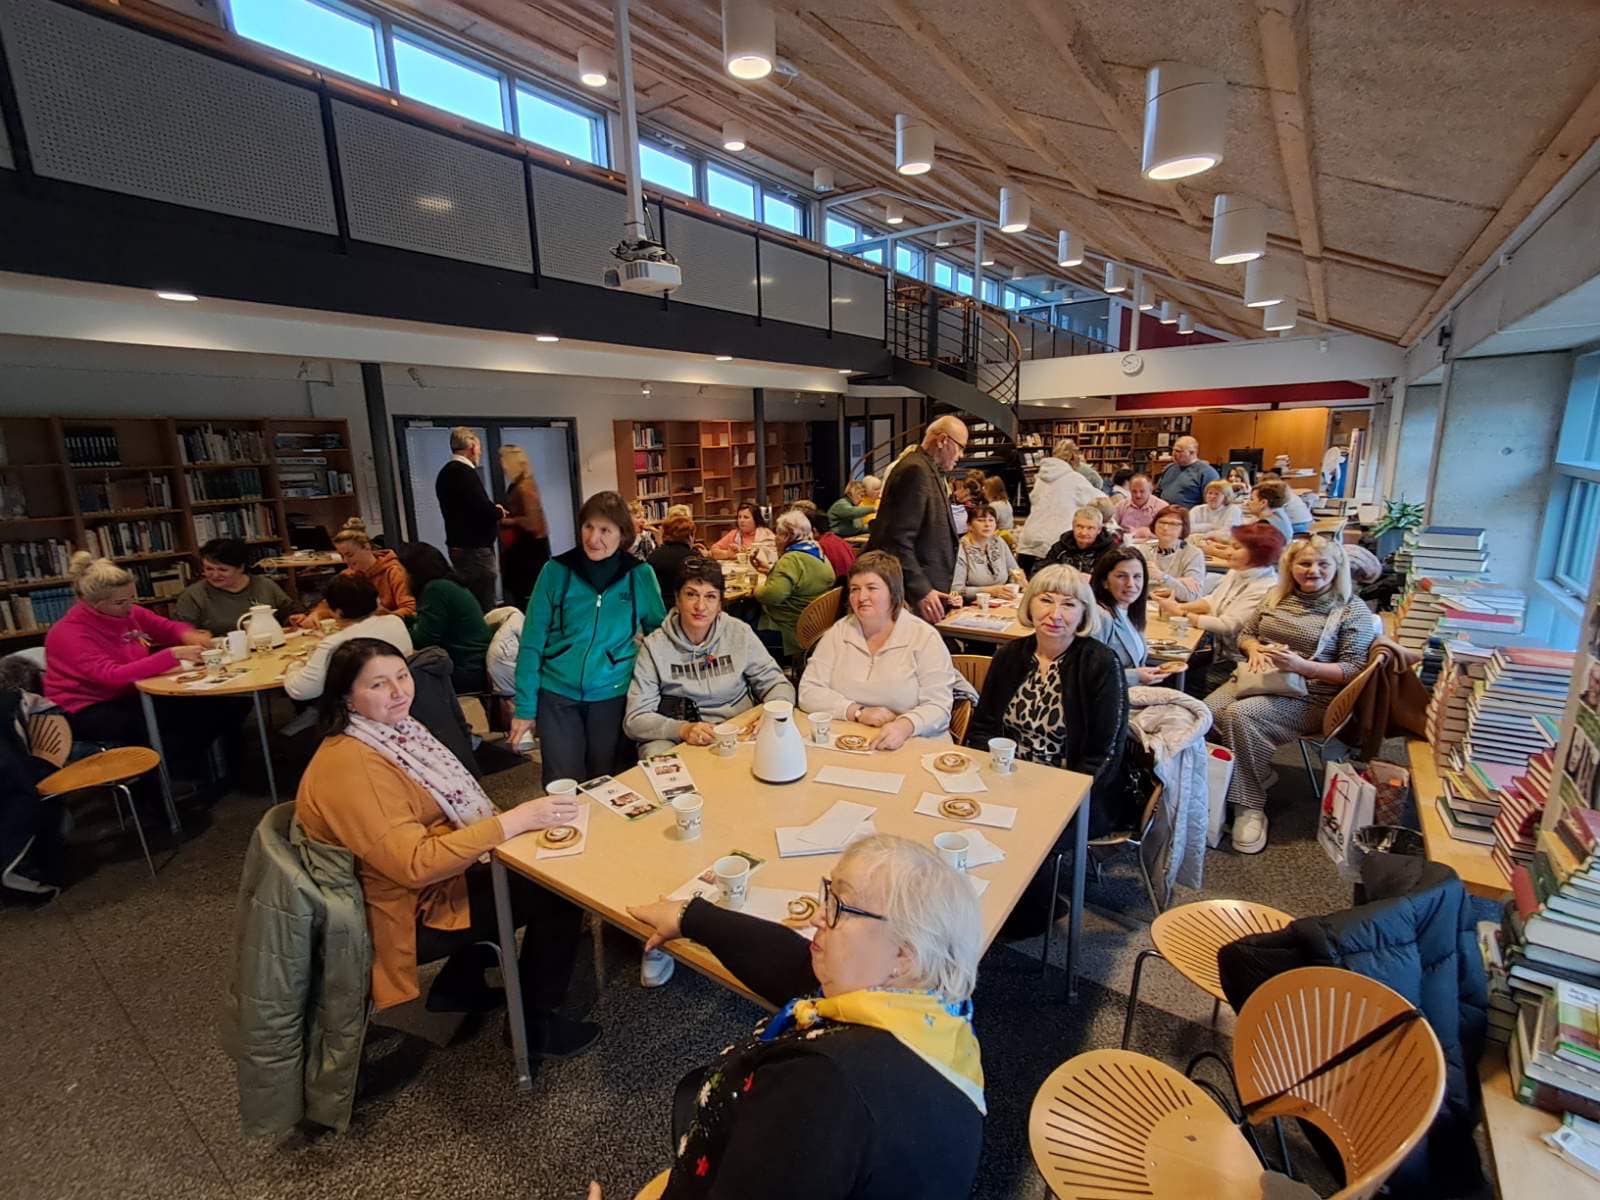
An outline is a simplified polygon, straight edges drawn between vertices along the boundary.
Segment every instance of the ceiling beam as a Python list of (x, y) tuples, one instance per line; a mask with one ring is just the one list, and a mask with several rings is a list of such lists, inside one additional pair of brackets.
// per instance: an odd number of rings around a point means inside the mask
[[(1060, 0), (1024, 0), (1024, 5), (1033, 17), (1048, 44), (1055, 52), (1076, 82), (1099, 108), (1109, 127), (1135, 156), (1143, 158), (1143, 134), (1141, 122), (1126, 108), (1086, 25)], [(1192, 227), (1203, 228), (1205, 221), (1201, 211), (1180, 184), (1163, 186), (1183, 220)]]
[(1468, 279), (1495, 253), (1571, 167), (1600, 136), (1600, 82), (1596, 83), (1585, 95), (1557, 133), (1468, 248), (1461, 259), (1426, 302), (1400, 338), (1400, 345), (1412, 346)]
[(1305, 86), (1308, 49), (1308, 5), (1302, 0), (1256, 0), (1259, 30), (1270, 105), (1304, 261), (1305, 272), (1316, 320), (1329, 320), (1323, 254), (1312, 161), (1310, 118)]

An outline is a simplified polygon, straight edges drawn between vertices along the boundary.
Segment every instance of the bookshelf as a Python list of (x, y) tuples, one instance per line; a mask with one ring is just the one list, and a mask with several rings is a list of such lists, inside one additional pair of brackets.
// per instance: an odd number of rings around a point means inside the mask
[(1119, 469), (1149, 470), (1169, 459), (1172, 441), (1191, 432), (1192, 417), (1185, 415), (1154, 417), (1054, 418), (1019, 422), (1019, 445), (1027, 449), (1042, 449), (1042, 454), (1023, 454), (1029, 465), (1024, 469), (1031, 474), (1040, 459), (1051, 452), (1054, 442), (1061, 438), (1071, 438), (1076, 442), (1085, 461), (1108, 480)]
[(811, 497), (814, 486), (808, 426), (803, 422), (768, 422), (765, 426), (765, 479), (757, 478), (755, 422), (744, 421), (625, 421), (614, 421), (614, 439), (620, 492), (625, 499), (639, 499), (651, 521), (660, 521), (671, 504), (689, 504), (695, 518), (699, 537), (710, 541), (726, 532), (738, 504), (746, 500), (779, 508), (795, 500)]
[(288, 528), (301, 524), (336, 527), (356, 509), (348, 422), (342, 419), (52, 417), (0, 417), (0, 649), (40, 638), (74, 601), (66, 569), (72, 553), (81, 548), (112, 559), (133, 572), (141, 601), (163, 611), (195, 576), (198, 548), (213, 537), (236, 536), (247, 542), (253, 559), (286, 552)]

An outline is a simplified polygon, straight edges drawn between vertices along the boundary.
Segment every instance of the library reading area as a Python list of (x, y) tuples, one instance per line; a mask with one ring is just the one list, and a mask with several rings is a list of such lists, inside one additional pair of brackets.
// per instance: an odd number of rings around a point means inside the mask
[(782, 1200), (1600, 1200), (1600, 239), (1600, 6), (1500, 0), (1197, 0), (1192, 4), (942, 0), (0, 0), (0, 1125), (0, 1198), (341, 1197)]

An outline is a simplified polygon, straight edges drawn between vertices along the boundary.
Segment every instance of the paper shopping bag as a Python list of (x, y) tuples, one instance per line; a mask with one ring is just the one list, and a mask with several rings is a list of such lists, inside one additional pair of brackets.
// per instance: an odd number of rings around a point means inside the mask
[(1230, 750), (1219, 746), (1207, 745), (1207, 783), (1208, 805), (1207, 846), (1215, 848), (1220, 844), (1225, 816), (1225, 802), (1234, 767), (1234, 756)]
[(1350, 763), (1330, 763), (1326, 768), (1324, 789), (1318, 826), (1318, 841), (1331, 860), (1337, 865), (1343, 878), (1351, 882), (1358, 878), (1359, 864), (1354, 839), (1359, 830), (1373, 823), (1376, 787)]

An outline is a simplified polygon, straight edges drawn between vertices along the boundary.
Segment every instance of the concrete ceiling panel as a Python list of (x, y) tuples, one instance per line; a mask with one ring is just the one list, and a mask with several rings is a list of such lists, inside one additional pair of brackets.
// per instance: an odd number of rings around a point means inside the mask
[(1356, 250), (1363, 255), (1445, 276), (1459, 259), (1462, 247), (1469, 245), (1492, 215), (1488, 209), (1400, 192), (1322, 173), (1316, 183), (1324, 242), (1331, 247)]
[(1374, 274), (1365, 270), (1336, 263), (1327, 263), (1325, 269), (1330, 309), (1334, 316), (1391, 338), (1397, 338), (1431, 296), (1433, 289), (1427, 285)]

